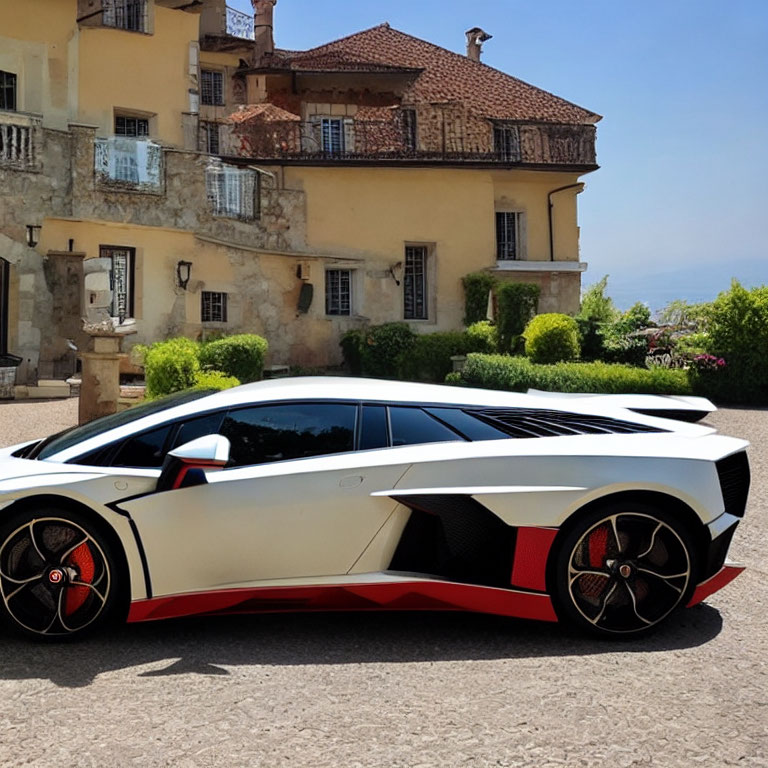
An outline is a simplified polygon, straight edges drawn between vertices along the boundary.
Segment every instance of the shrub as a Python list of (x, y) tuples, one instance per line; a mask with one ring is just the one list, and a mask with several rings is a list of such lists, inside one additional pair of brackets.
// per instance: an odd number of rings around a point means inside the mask
[(402, 357), (399, 375), (404, 379), (421, 381), (442, 382), (452, 369), (452, 356), (468, 354), (470, 338), (466, 332), (451, 331), (420, 335), (416, 338), (411, 350), (407, 355)]
[(257, 335), (251, 334), (240, 334), (226, 337), (203, 344), (200, 348), (200, 363), (205, 369), (221, 371), (228, 376), (233, 377), (244, 383), (260, 380), (263, 370), (264, 358), (268, 348), (267, 340)]
[(488, 321), (484, 320), (473, 324), (468, 327), (465, 332), (467, 337), (467, 352), (478, 352), (491, 354), (498, 351), (498, 332), (497, 327)]
[(729, 291), (721, 293), (709, 308), (708, 314), (706, 349), (710, 354), (727, 362), (720, 370), (702, 371), (695, 365), (690, 368), (691, 382), (696, 391), (724, 402), (764, 403), (768, 401), (768, 286), (747, 290), (734, 279)]
[(611, 322), (602, 324), (599, 331), (603, 344), (603, 359), (608, 362), (624, 363), (644, 367), (649, 345), (647, 337), (630, 335), (634, 332), (652, 325), (649, 308), (638, 301), (629, 310), (617, 317)]
[[(531, 388), (547, 391), (568, 392), (585, 392), (611, 394), (632, 393), (657, 394), (690, 394), (691, 389), (684, 371), (656, 368), (650, 370), (623, 365), (597, 362), (564, 362), (548, 365), (533, 364), (528, 358), (497, 355), (470, 354), (464, 369), (460, 376), (460, 383), (469, 386), (510, 391), (525, 391)], [(458, 384), (458, 376), (450, 375), (446, 379), (447, 383)]]
[(566, 315), (555, 313), (549, 313), (535, 316), (524, 330), (525, 342), (525, 354), (535, 363), (553, 363), (578, 358), (580, 352), (578, 326), (574, 319)]
[(590, 286), (585, 292), (582, 297), (580, 310), (576, 317), (580, 333), (582, 357), (588, 360), (602, 359), (604, 354), (604, 340), (600, 330), (604, 324), (611, 323), (617, 319), (618, 313), (610, 297), (606, 296), (605, 292), (607, 287), (608, 275), (605, 275), (602, 279)]
[(237, 378), (228, 376), (220, 371), (212, 371), (200, 371), (196, 374), (194, 387), (195, 389), (216, 390), (223, 390), (237, 386), (241, 383)]
[(364, 374), (372, 377), (389, 378), (399, 378), (403, 361), (413, 348), (416, 340), (416, 335), (406, 323), (389, 323), (370, 327), (367, 331), (361, 349), (361, 363)]
[(154, 398), (193, 387), (200, 372), (200, 363), (198, 357), (198, 344), (190, 339), (180, 337), (152, 344), (144, 350), (144, 361), (147, 398)]
[(363, 371), (362, 366), (362, 352), (366, 339), (367, 335), (365, 331), (357, 329), (352, 329), (344, 333), (341, 338), (340, 343), (345, 366), (348, 372), (355, 376), (361, 375)]
[(540, 287), (534, 284), (505, 282), (499, 285), (496, 293), (497, 303), (498, 349), (502, 352), (509, 352), (513, 351), (527, 324), (537, 312), (540, 293)]
[(487, 313), (489, 294), (493, 289), (497, 282), (494, 276), (486, 272), (478, 272), (466, 275), (462, 280), (465, 294), (465, 313), (464, 324), (468, 326), (487, 319)]

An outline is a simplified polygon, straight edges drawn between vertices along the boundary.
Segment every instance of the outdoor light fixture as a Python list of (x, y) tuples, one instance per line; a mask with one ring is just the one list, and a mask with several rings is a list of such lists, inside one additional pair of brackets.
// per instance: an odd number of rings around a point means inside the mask
[(26, 225), (26, 235), (27, 243), (30, 248), (34, 248), (38, 244), (41, 226), (37, 225)]
[(186, 290), (190, 279), (192, 262), (181, 260), (177, 263), (176, 271), (177, 275), (178, 286), (184, 290)]
[(389, 272), (391, 276), (394, 280), (397, 286), (400, 286), (403, 268), (402, 262), (398, 262), (390, 267)]

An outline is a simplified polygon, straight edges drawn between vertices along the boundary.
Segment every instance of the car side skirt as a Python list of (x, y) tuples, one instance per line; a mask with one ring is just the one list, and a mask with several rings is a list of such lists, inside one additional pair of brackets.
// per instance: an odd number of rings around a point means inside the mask
[(524, 619), (556, 622), (557, 618), (550, 597), (546, 594), (426, 579), (406, 579), (383, 582), (241, 588), (174, 595), (134, 601), (130, 607), (128, 622), (137, 622), (196, 615), (322, 611), (470, 611)]
[(691, 607), (700, 603), (713, 594), (721, 589), (732, 581), (745, 570), (745, 566), (738, 564), (726, 564), (722, 568), (709, 578), (697, 585), (687, 607)]

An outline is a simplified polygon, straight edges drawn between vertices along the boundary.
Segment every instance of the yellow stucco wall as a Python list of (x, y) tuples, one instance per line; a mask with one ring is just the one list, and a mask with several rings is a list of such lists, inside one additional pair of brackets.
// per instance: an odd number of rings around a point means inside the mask
[[(432, 303), (428, 320), (415, 323), (423, 331), (456, 328), (462, 323), (464, 295), (460, 279), (470, 272), (496, 267), (495, 211), (514, 210), (525, 212), (526, 244), (524, 254), (528, 261), (549, 262), (548, 191), (577, 182), (577, 174), (568, 174), (449, 169), (322, 168), (287, 168), (286, 186), (303, 188), (307, 196), (307, 233), (309, 250), (317, 254), (358, 259), (356, 266), (365, 271), (363, 300), (358, 304), (360, 313), (375, 323), (403, 319), (403, 290), (387, 272), (389, 267), (403, 261), (406, 244), (427, 244), (431, 246)], [(578, 230), (576, 224), (576, 189), (557, 194), (553, 216), (556, 261), (578, 261)], [(538, 281), (532, 274), (515, 273), (519, 280)]]
[(97, 125), (99, 137), (113, 135), (115, 109), (150, 116), (150, 134), (153, 139), (172, 146), (183, 146), (182, 113), (189, 110), (189, 44), (197, 40), (199, 19), (197, 15), (155, 6), (152, 35), (101, 27), (85, 27), (80, 30), (79, 61), (79, 121)]
[(69, 72), (76, 68), (77, 46), (72, 44), (77, 39), (76, 12), (76, 0), (24, 0), (22, 11), (20, 3), (4, 0), (0, 5), (0, 70), (17, 74), (17, 111), (44, 114), (44, 126), (63, 130), (67, 128), (71, 98), (76, 99), (76, 91), (70, 95)]

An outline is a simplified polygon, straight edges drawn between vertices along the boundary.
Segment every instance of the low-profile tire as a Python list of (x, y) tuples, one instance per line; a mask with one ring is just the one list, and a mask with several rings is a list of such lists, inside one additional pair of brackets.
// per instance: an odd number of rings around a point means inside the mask
[(43, 640), (56, 640), (81, 638), (102, 627), (116, 616), (122, 601), (123, 577), (120, 567), (120, 561), (107, 537), (84, 516), (73, 511), (47, 507), (22, 511), (0, 523), (0, 619), (5, 626), (16, 633)]
[(628, 637), (646, 633), (656, 628), (677, 609), (686, 605), (694, 589), (697, 570), (696, 549), (692, 535), (683, 523), (669, 512), (645, 504), (628, 501), (605, 505), (583, 514), (567, 531), (554, 553), (551, 590), (559, 617), (593, 634)]

